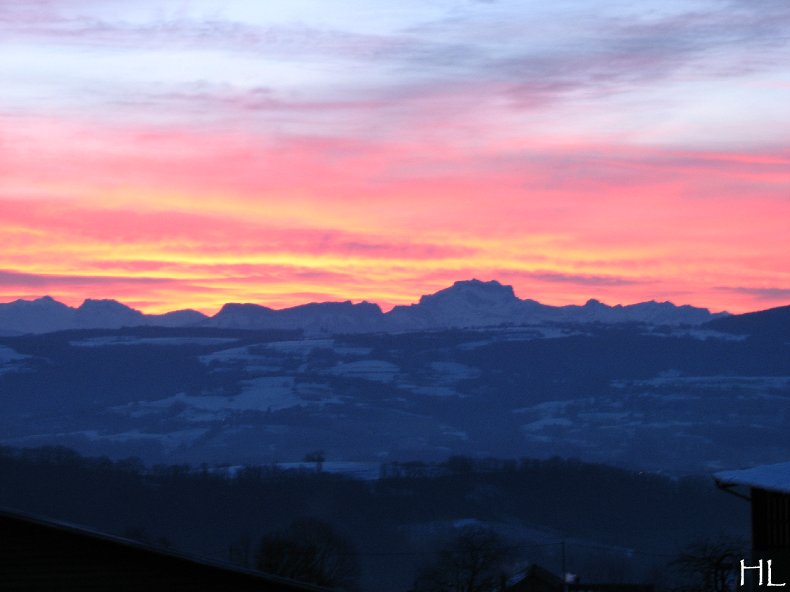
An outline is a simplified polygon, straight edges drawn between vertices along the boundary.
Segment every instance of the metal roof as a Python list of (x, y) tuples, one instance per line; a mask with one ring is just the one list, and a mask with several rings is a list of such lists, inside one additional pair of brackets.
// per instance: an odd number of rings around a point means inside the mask
[(790, 462), (783, 462), (739, 470), (721, 471), (713, 475), (720, 487), (741, 486), (785, 493), (790, 493)]
[(13, 520), (35, 524), (51, 529), (67, 532), (80, 537), (86, 537), (103, 542), (111, 546), (132, 548), (159, 556), (171, 558), (176, 561), (180, 561), (208, 567), (231, 573), (239, 574), (259, 580), (263, 583), (275, 584), (291, 590), (322, 592), (335, 592), (328, 588), (301, 582), (224, 562), (159, 547), (155, 547), (147, 544), (121, 537), (101, 532), (72, 523), (32, 514), (14, 509), (0, 506), (0, 519)]

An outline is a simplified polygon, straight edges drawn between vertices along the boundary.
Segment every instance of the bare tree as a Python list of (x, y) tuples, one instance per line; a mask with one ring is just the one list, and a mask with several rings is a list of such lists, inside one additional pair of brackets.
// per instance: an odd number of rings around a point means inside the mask
[(317, 519), (307, 518), (292, 522), (290, 526), (284, 530), (267, 535), (262, 538), (257, 556), (256, 567), (261, 571), (290, 578), (299, 581), (348, 590), (355, 590), (359, 572), (356, 553), (350, 540), (336, 532), (332, 526)]
[(246, 567), (251, 567), (252, 551), (252, 540), (248, 532), (244, 532), (235, 542), (229, 545), (229, 562), (237, 564)]
[(694, 543), (685, 548), (678, 558), (672, 561), (670, 565), (686, 582), (675, 590), (686, 592), (729, 592), (735, 589), (737, 571), (740, 559), (745, 557), (744, 545), (738, 541), (722, 540), (713, 541), (709, 540)]
[(503, 590), (507, 575), (506, 568), (511, 556), (510, 550), (501, 536), (491, 529), (477, 526), (465, 527), (454, 539), (444, 544), (438, 551), (435, 561), (419, 570), (413, 585), (413, 592), (494, 592)]

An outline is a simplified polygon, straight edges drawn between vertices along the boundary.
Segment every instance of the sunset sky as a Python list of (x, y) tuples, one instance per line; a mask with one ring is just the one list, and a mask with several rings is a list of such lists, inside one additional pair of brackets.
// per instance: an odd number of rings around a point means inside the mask
[(224, 302), (254, 302), (278, 308), (311, 301), (367, 299), (388, 308), (472, 277), (512, 284), (517, 295), (550, 304), (582, 303), (592, 296), (612, 305), (656, 299), (739, 312), (790, 304), (790, 3), (786, 0), (598, 0), (409, 0), (167, 1), (161, 0), (0, 0), (0, 302), (49, 295), (74, 306), (86, 298), (114, 298), (150, 313), (189, 307), (213, 314)]

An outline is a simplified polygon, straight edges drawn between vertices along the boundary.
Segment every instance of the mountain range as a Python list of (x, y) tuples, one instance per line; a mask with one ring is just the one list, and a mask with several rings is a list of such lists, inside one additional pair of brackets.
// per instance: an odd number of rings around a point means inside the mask
[(727, 312), (711, 313), (708, 309), (665, 302), (649, 301), (635, 304), (610, 306), (593, 299), (582, 305), (553, 306), (517, 297), (511, 287), (497, 281), (462, 280), (433, 294), (422, 296), (417, 304), (398, 306), (386, 313), (375, 303), (363, 302), (355, 304), (350, 301), (313, 303), (278, 310), (256, 304), (226, 303), (218, 313), (210, 317), (194, 310), (181, 310), (155, 315), (148, 315), (114, 300), (85, 300), (78, 308), (70, 307), (47, 296), (33, 300), (18, 300), (0, 305), (0, 335), (35, 334), (77, 329), (112, 329), (137, 326), (190, 327), (208, 327), (232, 329), (295, 329), (310, 334), (393, 332), (422, 330), (550, 323), (608, 323), (639, 322), (660, 325), (698, 325), (728, 316)]

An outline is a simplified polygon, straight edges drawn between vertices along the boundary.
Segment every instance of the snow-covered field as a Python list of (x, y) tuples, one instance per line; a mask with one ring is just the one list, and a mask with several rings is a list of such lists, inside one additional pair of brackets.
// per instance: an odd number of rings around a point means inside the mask
[(131, 346), (148, 345), (171, 346), (187, 345), (202, 346), (222, 345), (239, 341), (234, 338), (210, 337), (141, 337), (118, 335), (113, 335), (109, 336), (93, 337), (90, 338), (71, 341), (69, 345), (80, 347), (103, 347), (116, 345), (119, 346)]
[(17, 445), (64, 444), (90, 453), (135, 454), (152, 461), (297, 463), (312, 450), (326, 450), (328, 471), (338, 463), (377, 463), (383, 460), (442, 459), (454, 454), (508, 457), (559, 455), (676, 473), (781, 461), (790, 457), (790, 356), (781, 356), (771, 344), (769, 362), (746, 341), (709, 333), (690, 335), (682, 328), (652, 336), (639, 327), (615, 331), (564, 326), (532, 326), (468, 331), (275, 340), (183, 335), (85, 334), (58, 345), (41, 336), (38, 350), (28, 341), (22, 354), (9, 336), (0, 348), (0, 442)]
[(0, 345), (0, 375), (5, 373), (18, 372), (24, 369), (24, 361), (30, 358), (29, 356), (21, 354), (15, 350), (9, 347)]

